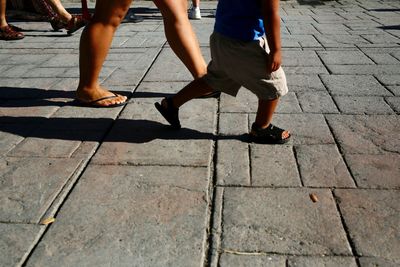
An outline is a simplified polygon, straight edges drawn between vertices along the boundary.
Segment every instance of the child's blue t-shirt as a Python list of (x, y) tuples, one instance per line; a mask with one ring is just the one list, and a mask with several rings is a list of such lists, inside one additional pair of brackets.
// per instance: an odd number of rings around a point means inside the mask
[(223, 35), (228, 37), (245, 41), (249, 41), (256, 40), (263, 36), (265, 32), (261, 11), (261, 4), (259, 0), (219, 0), (217, 8), (214, 30)]

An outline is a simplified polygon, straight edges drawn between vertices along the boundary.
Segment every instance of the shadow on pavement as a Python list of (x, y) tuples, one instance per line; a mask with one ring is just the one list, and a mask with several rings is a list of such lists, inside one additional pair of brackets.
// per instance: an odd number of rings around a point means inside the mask
[[(44, 106), (60, 106), (71, 105), (72, 102), (66, 102), (70, 99), (75, 99), (75, 91), (51, 90), (36, 88), (12, 87), (0, 87), (1, 94), (0, 101), (5, 101), (0, 103), (0, 107), (21, 107)], [(131, 94), (131, 92), (111, 90), (116, 93), (127, 96)], [(56, 101), (59, 100), (68, 100), (66, 101)]]
[(335, 1), (333, 0), (297, 0), (297, 2), (301, 5), (308, 5), (312, 6), (325, 5), (325, 2), (331, 1)]
[[(0, 131), (9, 133), (24, 137), (32, 137), (46, 139), (55, 139), (75, 141), (116, 142), (139, 143), (146, 143), (156, 139), (169, 140), (212, 140), (233, 139), (243, 141), (247, 141), (247, 134), (239, 135), (234, 135), (218, 136), (212, 133), (201, 132), (193, 129), (183, 128), (179, 130), (175, 130), (166, 125), (154, 121), (144, 120), (137, 120), (119, 119), (113, 124), (114, 120), (105, 118), (56, 118), (34, 117), (20, 117), (4, 116), (0, 118)], [(113, 127), (105, 139), (104, 135), (112, 125)]]
[(380, 29), (387, 30), (400, 30), (400, 25), (388, 25), (386, 26), (381, 26), (377, 27)]

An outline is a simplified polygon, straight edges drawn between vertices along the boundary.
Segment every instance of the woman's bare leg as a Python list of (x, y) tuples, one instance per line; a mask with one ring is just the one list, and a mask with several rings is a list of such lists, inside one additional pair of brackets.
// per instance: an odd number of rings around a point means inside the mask
[[(96, 3), (95, 12), (91, 22), (87, 25), (82, 34), (80, 42), (80, 79), (77, 91), (77, 98), (83, 102), (88, 102), (105, 97), (114, 95), (113, 93), (101, 87), (98, 81), (100, 71), (110, 48), (114, 34), (129, 8), (132, 0), (117, 0), (113, 1), (107, 0), (98, 0)], [(118, 95), (118, 97), (113, 98), (97, 102), (96, 104), (105, 106), (109, 105), (123, 103), (127, 97)]]
[(164, 21), (164, 25), (166, 37), (173, 51), (180, 59), (195, 78), (203, 77), (207, 70), (207, 66), (201, 52), (197, 38), (189, 21), (187, 13), (187, 0), (155, 0), (153, 1), (161, 11)]
[(8, 26), (6, 19), (6, 0), (0, 0), (0, 26), (1, 28), (4, 27)]

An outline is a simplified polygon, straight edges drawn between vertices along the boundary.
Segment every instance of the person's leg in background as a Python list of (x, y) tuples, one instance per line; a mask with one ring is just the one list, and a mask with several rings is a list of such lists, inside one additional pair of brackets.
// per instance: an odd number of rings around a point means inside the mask
[(65, 9), (60, 0), (45, 0), (48, 5), (50, 6), (51, 10), (50, 12), (56, 15), (56, 17), (50, 20), (50, 22), (54, 30), (65, 29), (67, 30), (69, 34), (70, 34), (76, 31), (82, 27), (86, 25), (87, 21), (80, 15), (72, 15)]
[(192, 0), (192, 4), (188, 14), (189, 19), (193, 19), (197, 20), (201, 19), (200, 2), (200, 0)]
[(0, 40), (16, 40), (24, 38), (24, 35), (20, 32), (19, 32), (21, 29), (7, 23), (6, 16), (6, 0), (0, 0)]
[(200, 78), (207, 72), (207, 65), (202, 55), (197, 38), (187, 16), (187, 0), (154, 0), (154, 2), (161, 11), (164, 21), (165, 34), (169, 44), (174, 52), (192, 74), (194, 78)]

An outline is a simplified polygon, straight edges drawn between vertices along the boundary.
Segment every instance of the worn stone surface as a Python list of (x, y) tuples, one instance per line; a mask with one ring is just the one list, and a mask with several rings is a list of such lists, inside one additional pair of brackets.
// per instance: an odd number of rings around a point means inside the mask
[(0, 264), (2, 266), (17, 266), (22, 263), (22, 261), (29, 253), (36, 238), (38, 238), (40, 233), (43, 226), (34, 225), (28, 224), (14, 224), (0, 223)]
[[(94, 162), (102, 164), (149, 164), (199, 166), (208, 166), (210, 161), (212, 140), (216, 137), (213, 133), (215, 128), (214, 121), (216, 104), (211, 100), (201, 100), (193, 101), (189, 105), (183, 106), (180, 112), (181, 123), (184, 128), (178, 131), (172, 129), (168, 126), (163, 124), (167, 123), (154, 107), (152, 99), (148, 100), (143, 99), (143, 101), (130, 103), (124, 111), (106, 138), (104, 142), (94, 157)], [(163, 151), (168, 154), (162, 157), (159, 151)], [(141, 118), (142, 114), (147, 114), (147, 118)]]
[(287, 74), (287, 81), (289, 89), (289, 91), (313, 91), (311, 92), (320, 91), (324, 91), (326, 90), (318, 75), (312, 74), (314, 75), (308, 74), (301, 75), (295, 74)]
[(239, 254), (237, 255), (229, 253), (223, 253), (220, 259), (219, 266), (224, 267), (229, 267), (233, 266), (240, 267), (252, 266), (257, 267), (263, 267), (267, 266), (272, 267), (286, 267), (285, 261), (286, 262), (285, 258), (273, 255), (270, 256), (266, 255), (241, 255)]
[(398, 249), (400, 246), (400, 227), (399, 223), (400, 215), (400, 209), (398, 204), (400, 200), (400, 196), (398, 191), (386, 191), (383, 198), (380, 190), (340, 190), (334, 190), (339, 200), (339, 205), (351, 238), (355, 246), (357, 255), (399, 260), (400, 260), (400, 253)]
[(219, 120), (219, 134), (225, 136), (239, 137), (244, 134), (247, 134), (249, 130), (247, 123), (248, 122), (248, 118), (247, 114), (239, 113), (220, 113)]
[(373, 116), (353, 115), (327, 115), (327, 119), (337, 140), (346, 154), (381, 154), (385, 152), (392, 152), (399, 153), (400, 149), (400, 143), (397, 141), (400, 140), (400, 134), (398, 130), (400, 126), (400, 121), (397, 115), (377, 115)]
[(385, 153), (381, 155), (346, 155), (346, 159), (348, 163), (350, 169), (354, 177), (357, 182), (358, 187), (365, 188), (400, 188), (400, 155), (395, 153)]
[(324, 63), (328, 65), (336, 65), (341, 64), (339, 65), (358, 64), (374, 64), (374, 62), (370, 59), (363, 53), (355, 50), (356, 51), (317, 51), (318, 54), (321, 58)]
[(354, 267), (358, 266), (354, 258), (350, 257), (291, 257), (288, 262), (287, 266), (292, 267), (317, 267), (321, 266), (328, 267)]
[(343, 159), (335, 145), (314, 145), (312, 146), (300, 146), (295, 148), (300, 172), (302, 180), (305, 186), (318, 187), (356, 187), (349, 172), (348, 171)]
[(391, 107), (395, 112), (400, 113), (400, 97), (386, 97), (385, 99), (386, 101)]
[(374, 97), (368, 96), (370, 97), (340, 96), (336, 96), (335, 100), (342, 114), (365, 114), (369, 115), (380, 114), (394, 114), (393, 109), (385, 101), (383, 97)]
[(297, 95), (300, 105), (304, 112), (311, 113), (339, 113), (338, 109), (331, 97), (327, 92), (321, 92), (301, 92), (297, 93)]
[(252, 144), (250, 148), (251, 166), (251, 181), (252, 185), (257, 186), (301, 186), (300, 178), (295, 159), (293, 149), (291, 146), (273, 146), (269, 145)]
[(321, 75), (321, 79), (327, 87), (330, 92), (334, 95), (338, 95), (357, 96), (355, 95), (364, 96), (371, 95), (384, 96), (388, 96), (392, 94), (382, 86), (373, 76), (369, 75), (359, 75), (361, 76), (353, 75)]
[(329, 65), (328, 67), (330, 71), (334, 74), (349, 74), (354, 75), (352, 74), (363, 75), (370, 75), (374, 74), (377, 75), (400, 74), (400, 71), (397, 64), (392, 64), (394, 65)]
[[(320, 114), (275, 114), (272, 123), (282, 128), (289, 130), (292, 134), (292, 143), (296, 145), (303, 144), (311, 145), (314, 144), (328, 144), (334, 142), (332, 135), (325, 121), (324, 117)], [(254, 120), (250, 117), (250, 121)]]
[[(330, 255), (340, 254), (345, 255), (351, 255), (351, 250), (346, 238), (332, 194), (329, 190), (313, 189), (271, 189), (249, 188), (226, 188), (224, 197), (222, 245), (224, 249), (235, 250), (246, 252), (266, 252), (282, 254)], [(310, 199), (309, 193), (315, 193), (320, 200), (314, 204)]]
[(216, 171), (217, 181), (218, 185), (251, 185), (250, 174), (249, 148), (247, 143), (243, 142), (239, 140), (219, 140), (217, 144), (217, 158)]
[(0, 210), (0, 221), (5, 222), (24, 222), (37, 223), (54, 199), (62, 189), (64, 185), (80, 164), (81, 159), (58, 159), (36, 158), (2, 158), (0, 161), (0, 174), (2, 186), (0, 188), (1, 203)]
[(51, 264), (62, 266), (79, 265), (83, 263), (88, 266), (100, 265), (137, 266), (193, 266), (198, 264), (203, 256), (203, 245), (206, 226), (205, 216), (207, 207), (206, 197), (207, 181), (207, 168), (154, 167), (91, 166), (85, 173), (57, 216), (57, 221), (53, 224), (28, 261), (27, 266), (41, 266)]
[(362, 257), (359, 259), (361, 267), (375, 267), (379, 266), (392, 267), (397, 267), (400, 263), (400, 261), (396, 261), (380, 258), (366, 257)]

